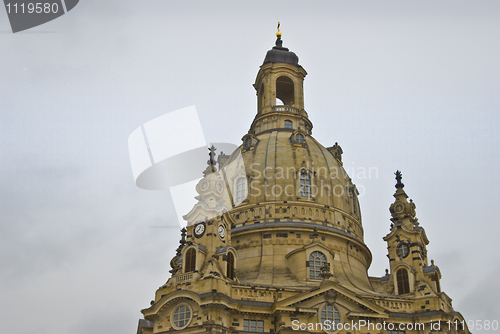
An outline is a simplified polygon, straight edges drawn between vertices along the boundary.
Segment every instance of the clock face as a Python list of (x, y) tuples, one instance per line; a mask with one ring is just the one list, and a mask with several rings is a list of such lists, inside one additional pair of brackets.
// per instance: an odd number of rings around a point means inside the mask
[(218, 229), (218, 233), (220, 238), (223, 239), (225, 238), (226, 232), (225, 227), (223, 225), (219, 225)]
[(206, 229), (205, 223), (203, 222), (196, 225), (195, 225), (194, 229), (194, 233), (195, 237), (199, 238), (199, 237), (203, 236), (204, 233)]
[(216, 188), (217, 192), (222, 193), (223, 191), (223, 184), (219, 182), (216, 184)]
[(398, 245), (397, 249), (397, 253), (398, 257), (402, 258), (406, 258), (409, 254), (409, 248), (408, 244), (404, 243), (403, 243), (399, 245)]
[(395, 210), (398, 214), (399, 213), (403, 212), (403, 205), (399, 204), (397, 204), (395, 208)]

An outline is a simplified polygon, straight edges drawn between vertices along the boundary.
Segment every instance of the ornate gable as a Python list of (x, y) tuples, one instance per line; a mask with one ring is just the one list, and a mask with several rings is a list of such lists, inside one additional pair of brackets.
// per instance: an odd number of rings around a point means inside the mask
[(302, 309), (316, 310), (324, 304), (336, 304), (347, 310), (347, 317), (359, 317), (382, 318), (387, 318), (388, 315), (385, 309), (362, 297), (334, 282), (328, 281), (323, 284), (318, 288), (299, 294), (276, 303), (276, 310), (291, 310)]

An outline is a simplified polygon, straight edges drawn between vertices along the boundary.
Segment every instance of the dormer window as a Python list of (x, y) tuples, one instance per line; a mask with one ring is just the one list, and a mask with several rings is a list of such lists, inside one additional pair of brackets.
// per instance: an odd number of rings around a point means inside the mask
[[(306, 148), (307, 146), (306, 137), (306, 133), (302, 130), (298, 129), (300, 130), (296, 130), (291, 134), (290, 138), (290, 142), (296, 147), (301, 147)], [(299, 127), (300, 129), (300, 124)]]
[(244, 147), (245, 149), (249, 149), (252, 145), (252, 139), (253, 138), (249, 137), (245, 139), (244, 143)]
[(311, 198), (311, 177), (309, 172), (307, 171), (304, 170), (300, 171), (300, 196), (302, 197)]
[(326, 263), (326, 257), (323, 253), (318, 251), (315, 251), (310, 254), (309, 259), (309, 278), (318, 280), (322, 279), (320, 273), (321, 275), (321, 267), (323, 267)]
[(259, 141), (257, 138), (252, 135), (248, 134), (242, 138), (243, 143), (242, 146), (242, 151), (245, 151), (254, 149)]
[(305, 138), (303, 134), (299, 133), (295, 135), (295, 141), (300, 144), (303, 144), (305, 142)]
[(244, 176), (243, 176), (236, 179), (236, 185), (235, 183), (236, 189), (236, 199), (235, 203), (236, 205), (239, 204), (245, 200), (247, 194), (246, 191), (246, 181)]

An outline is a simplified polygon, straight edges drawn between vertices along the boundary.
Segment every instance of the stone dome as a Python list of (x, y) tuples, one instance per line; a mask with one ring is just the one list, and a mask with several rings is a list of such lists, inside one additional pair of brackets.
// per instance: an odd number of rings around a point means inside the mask
[[(247, 182), (246, 189), (246, 198), (241, 202), (236, 199), (237, 186), (229, 182), (234, 201), (234, 214), (236, 226), (242, 226), (256, 220), (263, 222), (298, 222), (332, 227), (363, 240), (363, 236), (357, 191), (342, 165), (341, 155), (334, 156), (340, 148), (338, 145), (327, 149), (304, 131), (289, 129), (277, 129), (279, 130), (262, 132), (256, 136), (248, 135), (243, 137), (244, 144), (228, 159), (228, 164), (240, 156), (244, 166), (239, 166), (239, 171), (235, 170), (231, 173), (235, 180), (240, 176), (245, 176)], [(251, 208), (253, 213), (236, 214)], [(274, 209), (269, 211), (270, 202)]]
[[(226, 178), (232, 195), (234, 208), (228, 212), (228, 218), (231, 223), (232, 243), (238, 252), (239, 275), (252, 284), (271, 284), (276, 281), (283, 286), (307, 286), (321, 281), (310, 281), (310, 274), (304, 263), (308, 263), (311, 252), (318, 252), (325, 255), (335, 274), (335, 280), (366, 289), (370, 286), (366, 274), (371, 262), (371, 253), (363, 240), (363, 230), (356, 189), (342, 165), (339, 145), (326, 148), (303, 130), (285, 129), (273, 129), (253, 135), (249, 133), (243, 137), (243, 145), (237, 149), (225, 163)], [(354, 280), (348, 272), (365, 273)], [(246, 185), (242, 186), (242, 180), (246, 180)]]

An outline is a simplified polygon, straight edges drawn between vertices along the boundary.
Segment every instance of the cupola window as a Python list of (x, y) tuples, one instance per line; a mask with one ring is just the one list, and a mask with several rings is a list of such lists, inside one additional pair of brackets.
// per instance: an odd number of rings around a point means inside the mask
[(291, 129), (293, 128), (293, 124), (291, 120), (285, 120), (284, 123), (284, 128)]
[(315, 251), (310, 254), (309, 259), (309, 273), (310, 279), (314, 279), (318, 280), (322, 279), (320, 273), (321, 275), (321, 267), (325, 265), (326, 263), (326, 257), (323, 253), (318, 251)]
[(410, 288), (409, 284), (408, 271), (405, 269), (401, 268), (396, 272), (396, 276), (398, 289), (398, 294), (403, 294), (410, 293)]
[(185, 272), (190, 272), (195, 271), (196, 267), (196, 251), (194, 248), (190, 248), (186, 253), (185, 268)]

